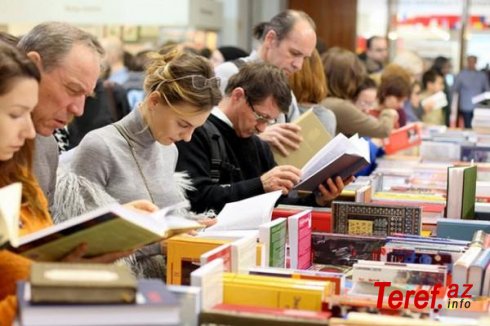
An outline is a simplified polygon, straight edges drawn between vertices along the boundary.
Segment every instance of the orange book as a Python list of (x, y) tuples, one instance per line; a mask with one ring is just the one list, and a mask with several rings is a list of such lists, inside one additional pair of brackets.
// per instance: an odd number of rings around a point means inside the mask
[(415, 146), (420, 145), (422, 141), (421, 126), (418, 124), (409, 124), (403, 127), (392, 131), (389, 137), (383, 140), (384, 149), (387, 154), (393, 154), (401, 150)]

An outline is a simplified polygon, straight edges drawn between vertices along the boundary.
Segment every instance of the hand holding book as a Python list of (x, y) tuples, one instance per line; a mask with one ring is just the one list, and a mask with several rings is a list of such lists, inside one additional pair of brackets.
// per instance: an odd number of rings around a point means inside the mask
[(301, 127), (296, 124), (290, 123), (280, 123), (268, 126), (265, 130), (258, 135), (261, 139), (269, 144), (273, 148), (279, 151), (282, 155), (287, 156), (291, 153), (290, 152), (298, 149), (300, 144), (303, 140), (299, 133), (301, 131)]

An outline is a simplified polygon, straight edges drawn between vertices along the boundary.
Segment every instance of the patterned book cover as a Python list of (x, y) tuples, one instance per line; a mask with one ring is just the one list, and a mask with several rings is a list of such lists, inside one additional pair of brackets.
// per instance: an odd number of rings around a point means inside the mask
[(344, 202), (334, 202), (332, 206), (333, 218), (333, 224), (334, 233), (338, 233), (356, 235), (378, 236), (382, 237), (396, 233), (411, 234), (420, 234), (421, 230), (421, 209), (418, 207), (392, 206), (360, 203)]
[(312, 241), (313, 261), (315, 264), (342, 265), (351, 266), (359, 260), (380, 260), (381, 249), (386, 243), (386, 239), (379, 237), (356, 236), (343, 234), (321, 233), (312, 233)]

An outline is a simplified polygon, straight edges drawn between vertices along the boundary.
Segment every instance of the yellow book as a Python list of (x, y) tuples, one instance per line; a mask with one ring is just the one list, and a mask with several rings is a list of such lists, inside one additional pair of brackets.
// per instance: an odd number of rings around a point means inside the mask
[(301, 127), (300, 135), (303, 139), (298, 150), (292, 151), (287, 157), (283, 156), (280, 152), (273, 148), (273, 152), (274, 158), (278, 165), (292, 165), (300, 169), (322, 148), (332, 139), (332, 137), (325, 128), (322, 123), (312, 110), (308, 110), (297, 119), (293, 123)]
[(166, 240), (167, 252), (167, 262), (166, 266), (167, 270), (166, 277), (166, 284), (181, 285), (184, 274), (182, 266), (184, 262), (194, 262), (199, 263), (201, 255), (224, 244), (233, 241), (230, 239), (211, 239), (199, 237), (195, 237), (188, 235), (179, 235)]

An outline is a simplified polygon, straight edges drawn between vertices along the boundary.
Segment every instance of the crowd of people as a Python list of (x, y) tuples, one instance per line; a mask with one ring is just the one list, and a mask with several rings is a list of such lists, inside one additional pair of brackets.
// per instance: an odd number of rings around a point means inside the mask
[[(148, 213), (186, 199), (190, 200), (190, 211), (205, 225), (212, 224), (208, 212), (219, 212), (226, 203), (277, 190), (283, 192), (279, 202), (313, 206), (328, 206), (355, 177), (343, 179), (339, 177), (322, 182), (314, 193), (301, 197), (292, 191), (301, 178), (301, 170), (291, 165), (277, 165), (272, 154), (272, 147), (286, 156), (301, 146), (300, 128), (292, 122), (306, 111), (313, 110), (329, 133), (379, 138), (387, 137), (393, 129), (412, 121), (448, 125), (451, 102), (457, 101), (466, 127), (470, 127), (473, 107), (470, 97), (490, 89), (487, 77), (475, 69), (476, 57), (468, 55), (468, 66), (456, 77), (453, 87), (449, 87), (444, 76), (449, 73), (450, 61), (442, 56), (427, 71), (421, 58), (411, 52), (389, 63), (387, 38), (377, 36), (369, 38), (365, 52), (358, 56), (354, 52), (333, 46), (319, 52), (314, 20), (303, 12), (287, 10), (256, 26), (252, 32), (260, 44), (250, 54), (236, 47), (220, 47), (213, 51), (200, 51), (174, 44), (132, 55), (125, 54), (121, 41), (113, 39), (101, 40), (68, 23), (41, 23), (20, 38), (4, 33), (0, 35), (0, 188), (19, 181), (23, 186), (19, 234), (27, 234), (52, 225), (54, 216), (65, 218), (94, 209), (105, 203), (117, 202)], [(8, 324), (16, 317), (15, 282), (27, 278), (31, 261), (5, 250), (0, 250), (0, 319)], [(83, 242), (62, 260), (111, 263), (134, 252), (116, 252), (97, 257), (86, 258), (87, 246)], [(444, 91), (448, 104), (441, 108), (427, 98)], [(71, 155), (60, 169), (60, 151), (69, 150)]]

